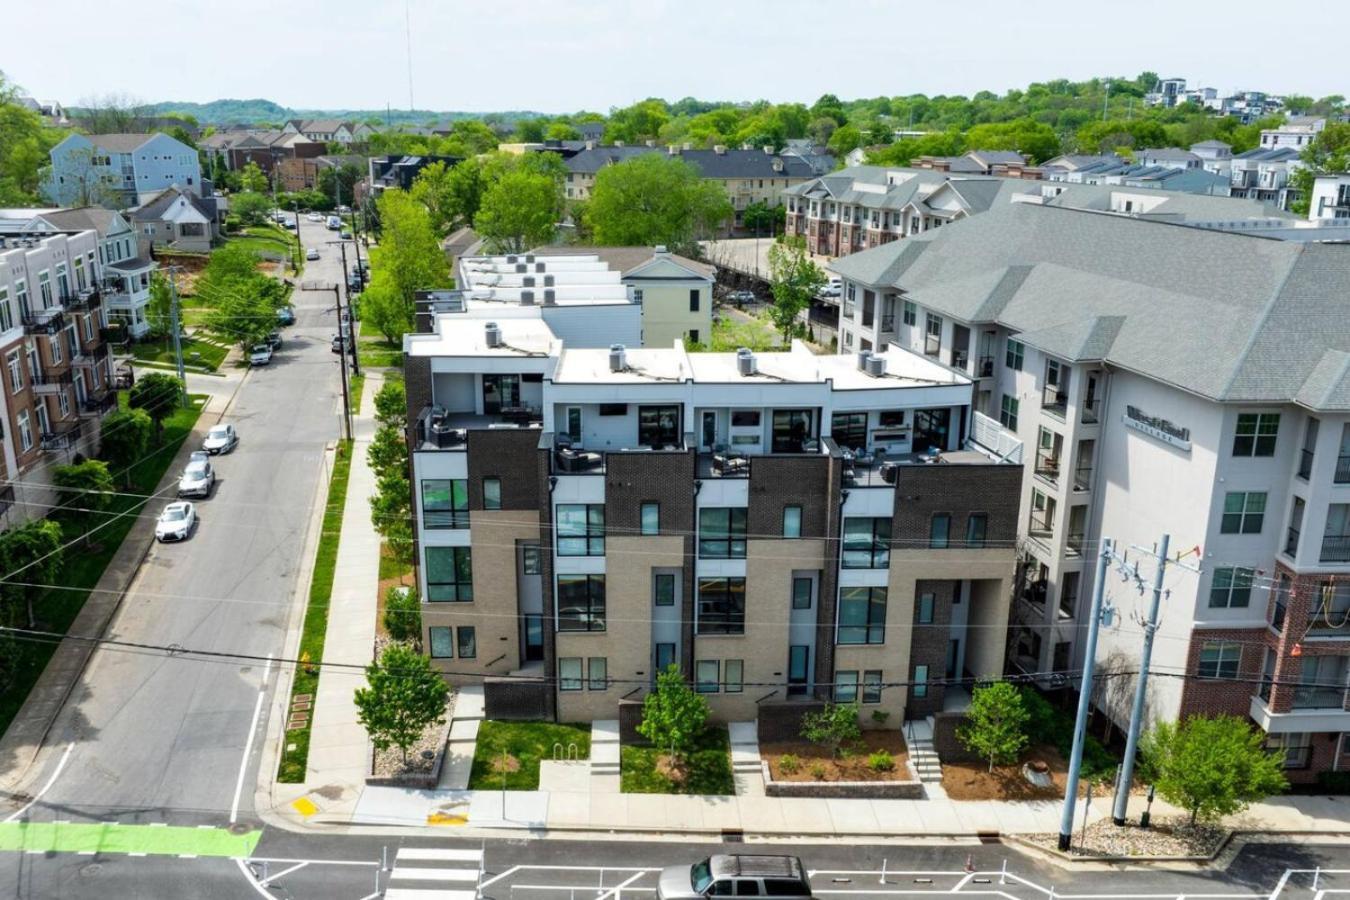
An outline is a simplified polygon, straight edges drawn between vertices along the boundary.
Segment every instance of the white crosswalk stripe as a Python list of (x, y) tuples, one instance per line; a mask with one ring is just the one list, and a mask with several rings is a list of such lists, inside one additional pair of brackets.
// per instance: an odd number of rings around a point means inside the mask
[(398, 850), (384, 896), (385, 900), (477, 900), (482, 861), (482, 851), (475, 849), (405, 847)]

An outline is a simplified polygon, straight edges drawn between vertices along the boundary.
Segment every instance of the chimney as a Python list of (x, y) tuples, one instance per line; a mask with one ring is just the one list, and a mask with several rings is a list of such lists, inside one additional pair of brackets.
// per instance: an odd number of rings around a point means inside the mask
[(727, 146), (720, 144), (714, 146), (714, 152), (718, 155), (725, 155), (727, 150)]
[(488, 322), (485, 326), (485, 342), (488, 348), (496, 348), (501, 346), (501, 331), (497, 322)]
[(626, 366), (626, 357), (624, 344), (616, 343), (610, 346), (609, 357), (609, 367), (611, 372), (621, 372), (625, 370)]

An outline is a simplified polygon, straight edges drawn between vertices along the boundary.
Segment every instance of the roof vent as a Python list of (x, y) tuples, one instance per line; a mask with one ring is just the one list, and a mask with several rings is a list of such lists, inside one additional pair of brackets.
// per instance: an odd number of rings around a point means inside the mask
[(531, 254), (525, 256), (524, 260), (527, 264), (531, 264), (535, 262), (535, 256)]
[(556, 306), (556, 290), (549, 288), (544, 290), (544, 305), (549, 306)]
[(520, 299), (521, 305), (530, 306), (534, 305), (535, 301), (535, 292), (532, 290), (522, 290), (521, 292)]
[(542, 274), (546, 269), (546, 264), (543, 262), (536, 262), (535, 265), (535, 271)]
[(550, 287), (554, 286), (555, 282), (555, 276), (551, 274), (545, 274), (543, 283), (545, 287)]
[(886, 360), (884, 356), (875, 354), (868, 357), (864, 366), (864, 370), (867, 375), (876, 378), (884, 377), (886, 373)]
[(713, 146), (714, 152), (718, 155), (725, 155), (727, 150), (726, 145), (718, 144)]
[(488, 322), (485, 326), (485, 342), (487, 347), (492, 348), (500, 347), (502, 343), (502, 337), (500, 328), (497, 322)]
[(857, 362), (857, 366), (860, 371), (866, 371), (867, 361), (872, 355), (870, 350), (861, 350), (856, 354)]
[(620, 343), (615, 343), (610, 346), (609, 357), (609, 367), (611, 372), (621, 372), (625, 370), (626, 366), (626, 357), (625, 346)]
[(739, 348), (736, 354), (736, 361), (738, 373), (742, 376), (748, 376), (756, 374), (757, 370), (757, 364), (756, 359), (752, 351), (748, 348)]

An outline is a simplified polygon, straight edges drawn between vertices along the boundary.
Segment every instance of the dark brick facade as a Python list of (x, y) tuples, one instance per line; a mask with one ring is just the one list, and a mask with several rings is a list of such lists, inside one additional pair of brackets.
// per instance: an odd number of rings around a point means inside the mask
[[(910, 676), (916, 666), (927, 665), (929, 683), (925, 697), (916, 697), (912, 686), (908, 690), (905, 712), (907, 719), (922, 718), (943, 710), (946, 688), (939, 682), (944, 678), (950, 637), (950, 626), (957, 583), (947, 580), (917, 580), (916, 587), (910, 649)], [(934, 596), (932, 623), (920, 623), (921, 608), (920, 597), (927, 592)]]
[(929, 541), (932, 516), (936, 513), (950, 514), (950, 547), (963, 547), (969, 516), (975, 512), (987, 515), (986, 546), (1009, 546), (1016, 542), (1023, 468), (1007, 464), (972, 465), (953, 464), (899, 466), (897, 470), (893, 539), (899, 549), (922, 547)]
[(483, 479), (493, 477), (501, 480), (501, 509), (506, 510), (522, 510), (537, 511), (540, 507), (540, 484), (536, 474), (538, 450), (541, 432), (535, 429), (505, 429), (469, 430), (467, 436), (469, 505), (471, 510), (483, 510)]
[(783, 456), (754, 457), (750, 463), (750, 480), (747, 518), (749, 535), (761, 538), (774, 538), (782, 535), (784, 507), (794, 505), (802, 507), (801, 537), (805, 539), (828, 538), (833, 515), (830, 489), (831, 457), (817, 455)]
[[(1266, 647), (1275, 645), (1276, 637), (1267, 629), (1197, 629), (1192, 632), (1187, 658), (1186, 671), (1178, 717), (1182, 719), (1192, 715), (1232, 715), (1245, 718), (1249, 715), (1251, 698), (1257, 691)], [(1236, 642), (1241, 646), (1237, 682), (1227, 679), (1202, 679), (1197, 676), (1203, 646), (1208, 642)]]
[[(557, 673), (556, 650), (556, 634), (552, 624), (555, 620), (555, 585), (553, 563), (553, 532), (551, 490), (551, 455), (552, 435), (547, 433), (539, 436), (534, 458), (536, 462), (535, 482), (538, 486), (541, 547), (546, 550), (540, 554), (541, 566), (542, 615), (545, 626), (543, 630), (543, 665), (546, 676), (550, 679), (555, 678)], [(547, 713), (542, 718), (555, 719), (557, 714), (556, 693), (550, 680), (547, 695)]]
[(549, 681), (511, 680), (494, 680), (489, 678), (484, 680), (484, 718), (495, 720), (536, 720), (552, 718), (552, 685)]
[(759, 705), (757, 720), (757, 736), (760, 743), (791, 741), (799, 740), (803, 716), (809, 713), (822, 711), (825, 702), (817, 700), (800, 700), (798, 701), (769, 701)]
[(622, 744), (639, 744), (646, 743), (646, 739), (637, 731), (637, 726), (642, 722), (644, 705), (642, 700), (619, 700), (618, 713), (620, 740)]

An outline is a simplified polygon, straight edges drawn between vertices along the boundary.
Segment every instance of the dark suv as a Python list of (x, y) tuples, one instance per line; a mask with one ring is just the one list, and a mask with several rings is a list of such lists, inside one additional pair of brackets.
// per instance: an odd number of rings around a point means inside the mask
[(737, 855), (714, 855), (691, 865), (674, 866), (661, 870), (656, 895), (659, 900), (700, 900), (707, 897), (756, 897), (768, 900), (804, 900), (813, 896), (804, 866), (798, 858), (785, 856)]

